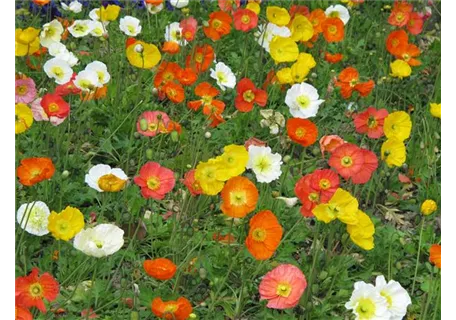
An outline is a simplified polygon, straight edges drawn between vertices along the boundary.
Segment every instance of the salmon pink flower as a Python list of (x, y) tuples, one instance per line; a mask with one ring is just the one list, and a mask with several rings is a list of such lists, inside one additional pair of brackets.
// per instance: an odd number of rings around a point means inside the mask
[(325, 203), (329, 201), (338, 188), (340, 183), (338, 174), (333, 171), (329, 169), (324, 169), (320, 170), (315, 170), (312, 174), (309, 182), (312, 189), (319, 191), (319, 199), (320, 203)]
[(363, 151), (358, 146), (349, 143), (345, 143), (333, 151), (329, 160), (329, 165), (337, 171), (343, 178), (348, 179), (352, 177), (358, 173), (361, 169), (364, 163), (364, 158)]
[(266, 274), (263, 278), (259, 286), (260, 300), (268, 300), (267, 307), (275, 309), (286, 309), (295, 307), (298, 303), (307, 285), (306, 278), (299, 268), (290, 264), (282, 264)]
[(326, 135), (321, 138), (319, 142), (320, 144), (320, 148), (322, 155), (323, 159), (324, 157), (324, 153), (325, 151), (331, 153), (337, 148), (341, 145), (345, 143), (345, 142), (342, 138), (337, 135)]
[(400, 1), (396, 0), (390, 15), (388, 19), (388, 23), (394, 26), (401, 27), (405, 26), (408, 22), (413, 9), (413, 5), (408, 3), (407, 2), (402, 0)]
[(179, 25), (182, 30), (182, 36), (185, 40), (190, 42), (194, 40), (197, 29), (197, 20), (193, 17), (189, 17), (189, 18), (182, 20)]
[(218, 4), (220, 9), (223, 11), (231, 13), (235, 8), (239, 8), (240, 4), (241, 4), (241, 0), (218, 0)]
[(23, 79), (16, 79), (15, 84), (15, 103), (22, 103), (29, 104), (35, 99), (37, 91), (35, 85), (35, 83), (32, 78), (27, 78)]
[(357, 184), (362, 184), (367, 183), (370, 179), (372, 175), (373, 172), (377, 169), (378, 165), (378, 158), (373, 152), (366, 149), (361, 149), (364, 159), (364, 163), (360, 170), (360, 171), (351, 177), (352, 183)]
[(71, 94), (79, 94), (81, 93), (81, 89), (78, 88), (74, 83), (75, 78), (77, 74), (75, 73), (73, 73), (73, 75), (70, 80), (66, 83), (59, 85), (58, 85), (54, 91), (54, 93), (63, 97), (68, 95)]
[(158, 163), (154, 162), (148, 162), (142, 166), (139, 172), (139, 176), (134, 177), (134, 181), (141, 189), (141, 193), (144, 198), (151, 198), (157, 200), (162, 200), (168, 192), (170, 192), (174, 187), (175, 183), (175, 179), (173, 171), (165, 167), (161, 167)]
[(146, 111), (138, 118), (137, 127), (137, 131), (144, 136), (148, 136), (152, 137), (159, 133), (166, 133), (168, 125), (170, 120), (167, 114), (163, 112), (159, 111)]
[(237, 92), (235, 100), (235, 107), (241, 112), (250, 112), (253, 108), (254, 104), (257, 104), (262, 107), (266, 106), (268, 96), (266, 91), (255, 87), (254, 83), (248, 78), (244, 78), (239, 81), (236, 88)]
[(247, 151), (251, 145), (257, 146), (260, 147), (265, 147), (267, 146), (266, 142), (265, 142), (254, 137), (252, 137), (245, 141), (244, 147), (245, 147)]
[(246, 32), (251, 30), (257, 26), (258, 22), (258, 16), (252, 11), (248, 9), (238, 9), (233, 13), (234, 23), (234, 28), (241, 31)]
[(422, 32), (424, 21), (423, 17), (418, 13), (417, 12), (413, 12), (410, 14), (410, 18), (407, 23), (407, 29), (411, 34), (416, 35), (420, 34)]
[(320, 203), (320, 195), (319, 191), (311, 187), (312, 174), (308, 174), (300, 178), (297, 182), (295, 186), (294, 191), (296, 195), (301, 202), (302, 205), (300, 209), (301, 214), (305, 217), (310, 218), (314, 216), (312, 212), (316, 205)]
[(388, 116), (388, 111), (385, 109), (377, 109), (374, 107), (369, 107), (364, 111), (355, 115), (354, 120), (354, 124), (357, 132), (363, 134), (367, 133), (369, 138), (376, 139), (380, 138), (384, 135), (383, 128), (384, 119)]

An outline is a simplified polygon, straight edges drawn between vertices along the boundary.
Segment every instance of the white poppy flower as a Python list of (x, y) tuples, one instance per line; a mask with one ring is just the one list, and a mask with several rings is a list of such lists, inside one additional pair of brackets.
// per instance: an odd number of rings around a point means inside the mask
[(99, 37), (103, 36), (107, 34), (107, 31), (104, 25), (99, 21), (93, 21), (92, 26), (93, 27), (90, 33), (90, 35), (97, 37)]
[(163, 3), (162, 3), (158, 5), (146, 4), (146, 5), (148, 12), (152, 14), (156, 14), (162, 11), (164, 7)]
[(387, 301), (387, 307), (391, 315), (391, 320), (401, 320), (406, 315), (407, 311), (407, 307), (412, 303), (409, 295), (407, 291), (401, 286), (399, 282), (391, 280), (387, 283), (384, 276), (377, 276), (375, 286), (378, 291)]
[(74, 81), (75, 86), (83, 91), (92, 91), (103, 86), (99, 81), (98, 79), (98, 75), (95, 71), (89, 70), (84, 70), (80, 72), (79, 72), (75, 78)]
[(345, 6), (337, 4), (336, 5), (332, 5), (328, 7), (325, 11), (325, 13), (327, 17), (336, 17), (342, 20), (345, 26), (347, 24), (350, 18), (350, 15), (348, 10)]
[(60, 53), (57, 56), (56, 54), (56, 58), (66, 61), (70, 66), (71, 67), (75, 66), (79, 61), (77, 57), (71, 52), (70, 52), (67, 50), (66, 52)]
[(280, 196), (280, 197), (275, 198), (281, 200), (286, 204), (286, 206), (290, 208), (294, 207), (297, 203), (298, 202), (298, 198), (296, 197), (289, 198)]
[(48, 53), (52, 56), (56, 57), (58, 55), (62, 53), (68, 52), (68, 50), (65, 45), (59, 42), (53, 42), (48, 48)]
[(73, 74), (73, 70), (67, 62), (58, 58), (53, 58), (44, 63), (43, 69), (49, 78), (53, 78), (57, 84), (64, 84), (68, 82), (71, 78)]
[(94, 165), (85, 176), (85, 182), (92, 188), (100, 192), (109, 191), (118, 191), (123, 188), (128, 178), (122, 169), (116, 168), (112, 168), (108, 165), (102, 164)]
[(140, 20), (134, 17), (130, 16), (126, 16), (122, 18), (121, 17), (119, 27), (122, 32), (129, 36), (135, 37), (136, 36), (141, 32), (142, 28), (140, 25)]
[(273, 154), (270, 147), (258, 146), (251, 145), (248, 149), (249, 155), (248, 162), (246, 168), (248, 169), (252, 169), (256, 176), (257, 181), (260, 182), (270, 183), (270, 182), (279, 178), (282, 172), (281, 170), (282, 158), (280, 154), (276, 153)]
[(258, 31), (253, 34), (257, 38), (257, 42), (268, 52), (270, 52), (269, 46), (272, 39), (276, 36), (287, 38), (291, 36), (291, 32), (288, 28), (284, 26), (280, 27), (272, 23), (263, 24), (258, 26)]
[(188, 6), (189, 2), (189, 0), (170, 0), (169, 3), (173, 6), (180, 9), (180, 8), (184, 8), (184, 7)]
[(48, 218), (50, 214), (50, 211), (48, 207), (44, 202), (40, 201), (35, 201), (35, 202), (23, 204), (20, 206), (17, 212), (17, 221), (23, 230), (29, 233), (37, 236), (41, 236), (45, 235), (49, 233), (48, 226)]
[(78, 38), (83, 37), (89, 34), (92, 30), (94, 26), (92, 20), (75, 20), (73, 24), (69, 27), (68, 26), (68, 30), (73, 37)]
[(61, 41), (61, 37), (64, 31), (64, 29), (62, 25), (58, 20), (55, 19), (50, 22), (43, 25), (43, 29), (40, 34), (40, 44), (44, 47), (49, 48), (50, 45), (54, 43), (58, 43)]
[(294, 84), (291, 88), (287, 90), (285, 101), (290, 110), (290, 113), (295, 117), (304, 119), (315, 116), (317, 114), (320, 104), (324, 102), (324, 100), (319, 100), (319, 97), (317, 89), (311, 85), (303, 82), (299, 84)]
[(61, 5), (63, 10), (66, 11), (70, 11), (74, 13), (78, 13), (82, 11), (82, 4), (76, 0), (69, 3), (71, 4), (68, 5), (62, 2)]
[(224, 91), (227, 89), (224, 87), (234, 88), (236, 84), (236, 78), (235, 76), (229, 67), (222, 62), (218, 62), (215, 66), (215, 70), (211, 68), (210, 72), (211, 70), (210, 77), (216, 80), (220, 88)]
[(110, 79), (110, 75), (105, 64), (99, 61), (95, 61), (90, 63), (86, 66), (85, 70), (90, 70), (96, 72), (98, 76), (98, 81), (103, 85), (109, 82)]
[(355, 320), (390, 320), (391, 315), (387, 307), (387, 299), (381, 295), (378, 291), (372, 284), (368, 284), (362, 281), (354, 283), (354, 290), (349, 301), (345, 305), (346, 309), (351, 310), (356, 315)]
[(166, 26), (165, 31), (165, 40), (175, 42), (183, 46), (187, 45), (187, 41), (182, 37), (182, 29), (179, 22), (173, 22)]
[(124, 231), (118, 227), (112, 224), (100, 224), (93, 228), (88, 228), (79, 232), (74, 238), (73, 247), (81, 251), (90, 256), (97, 257), (97, 258), (109, 256), (120, 250), (124, 243), (123, 234), (124, 236)]

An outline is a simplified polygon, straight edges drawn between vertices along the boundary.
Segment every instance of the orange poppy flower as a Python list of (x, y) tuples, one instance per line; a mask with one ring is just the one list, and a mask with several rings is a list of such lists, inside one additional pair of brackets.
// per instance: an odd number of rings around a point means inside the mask
[(433, 244), (430, 248), (430, 256), (429, 261), (433, 264), (440, 269), (441, 267), (441, 245), (435, 244)]
[(168, 99), (174, 103), (181, 103), (185, 98), (185, 93), (183, 88), (181, 85), (174, 82), (167, 82), (162, 88), (162, 89), (165, 93)]
[(238, 83), (236, 87), (237, 93), (235, 100), (235, 108), (241, 112), (250, 112), (253, 108), (255, 103), (262, 107), (266, 105), (268, 96), (266, 91), (256, 88), (254, 84), (251, 80), (247, 78), (242, 78)]
[(330, 166), (336, 170), (343, 178), (348, 179), (358, 173), (361, 169), (364, 164), (364, 157), (362, 149), (355, 145), (350, 143), (345, 143), (332, 152), (331, 156), (328, 162)]
[(15, 319), (18, 320), (33, 320), (33, 316), (28, 309), (25, 308), (16, 304), (15, 309)]
[(258, 23), (258, 16), (252, 11), (248, 9), (238, 9), (233, 13), (234, 23), (234, 28), (241, 31), (246, 32), (256, 27)]
[(354, 115), (354, 124), (357, 132), (363, 134), (367, 133), (368, 137), (374, 139), (381, 138), (384, 134), (383, 128), (384, 120), (388, 115), (388, 111), (385, 109), (380, 109), (378, 110), (374, 107), (369, 107), (362, 112), (358, 113)]
[(152, 311), (158, 318), (170, 320), (184, 320), (188, 319), (193, 310), (191, 305), (189, 301), (185, 297), (181, 297), (176, 300), (178, 301), (170, 301), (164, 302), (159, 296), (153, 299), (151, 306)]
[(212, 63), (214, 59), (214, 50), (209, 44), (205, 44), (201, 46), (196, 46), (195, 50), (193, 55), (188, 55), (186, 59), (186, 67), (194, 69), (197, 72), (203, 72), (207, 70)]
[(342, 138), (337, 135), (326, 135), (322, 137), (321, 137), (320, 141), (319, 141), (321, 153), (322, 153), (322, 157), (324, 158), (324, 153), (327, 152), (331, 153), (341, 145), (345, 143), (345, 142)]
[(225, 235), (222, 235), (219, 231), (218, 233), (214, 233), (212, 239), (223, 244), (231, 244), (235, 243), (236, 239), (235, 238), (232, 234), (229, 233)]
[(408, 22), (410, 18), (410, 15), (413, 9), (413, 5), (408, 3), (405, 1), (395, 1), (392, 11), (388, 19), (388, 23), (394, 26), (400, 27), (405, 26)]
[(203, 113), (207, 115), (211, 114), (211, 111), (215, 111), (219, 110), (223, 111), (225, 107), (225, 103), (221, 101), (213, 99), (215, 97), (219, 94), (219, 91), (208, 82), (202, 82), (195, 87), (195, 94), (203, 99), (191, 101), (189, 101), (187, 105), (189, 108), (196, 111), (202, 106), (204, 107)]
[(320, 202), (320, 192), (312, 187), (311, 182), (313, 178), (313, 174), (307, 174), (298, 180), (295, 186), (294, 191), (299, 200), (301, 201), (302, 205), (300, 209), (301, 215), (308, 218), (314, 217), (312, 211)]
[(164, 258), (159, 258), (152, 260), (145, 260), (143, 264), (144, 269), (147, 274), (152, 277), (159, 280), (167, 280), (172, 279), (176, 272), (177, 267), (171, 260)]
[(326, 18), (322, 24), (321, 27), (323, 31), (323, 34), (327, 42), (339, 42), (343, 40), (344, 38), (344, 24), (342, 20), (339, 18), (335, 17), (333, 18)]
[(157, 6), (163, 3), (163, 0), (146, 0), (144, 1), (148, 4), (154, 5), (152, 6)]
[(192, 68), (186, 68), (184, 69), (180, 69), (178, 72), (177, 77), (180, 83), (185, 86), (189, 86), (193, 84), (198, 78), (198, 76)]
[(236, 176), (228, 180), (221, 192), (222, 203), (220, 207), (223, 213), (234, 218), (242, 218), (254, 210), (257, 204), (259, 195), (256, 186), (247, 178), (240, 176)]
[(283, 233), (283, 229), (275, 215), (270, 210), (263, 210), (256, 214), (250, 221), (250, 227), (248, 236), (246, 239), (246, 247), (255, 259), (260, 260), (267, 260), (273, 255), (280, 243)]
[(417, 12), (413, 12), (410, 14), (410, 18), (407, 24), (407, 28), (410, 33), (414, 35), (417, 35), (421, 33), (423, 28), (424, 20), (422, 16)]
[(220, 9), (223, 11), (229, 12), (231, 13), (235, 8), (239, 8), (241, 0), (218, 0), (218, 4)]
[(421, 54), (420, 50), (416, 45), (412, 44), (408, 44), (404, 50), (397, 55), (394, 55), (398, 58), (403, 60), (409, 64), (411, 66), (418, 66), (422, 63), (418, 60), (414, 58), (417, 57)]
[(49, 3), (51, 1), (49, 0), (33, 0), (34, 3), (39, 6), (43, 6)]
[(33, 268), (30, 274), (26, 276), (16, 278), (15, 285), (15, 289), (16, 303), (21, 306), (27, 308), (35, 307), (43, 313), (46, 313), (46, 307), (43, 300), (45, 299), (50, 302), (54, 301), (57, 297), (59, 293), (59, 284), (48, 272), (39, 275), (39, 268)]
[(341, 61), (343, 59), (343, 55), (340, 53), (332, 54), (328, 52), (326, 52), (324, 57), (327, 62), (334, 64)]
[(209, 125), (209, 127), (214, 128), (218, 126), (220, 124), (226, 122), (221, 114), (213, 113), (207, 118), (212, 122)]
[(349, 99), (354, 91), (358, 91), (361, 97), (365, 97), (371, 92), (375, 85), (374, 81), (370, 80), (366, 82), (359, 82), (359, 73), (354, 67), (348, 67), (342, 70), (338, 77), (339, 81), (336, 81), (336, 86), (341, 88), (341, 94), (344, 99)]
[(171, 133), (171, 132), (175, 131), (179, 134), (183, 133), (182, 132), (182, 128), (180, 124), (174, 121), (169, 121), (167, 127), (166, 126), (166, 131), (167, 133)]
[(106, 97), (107, 93), (108, 87), (106, 84), (104, 87), (98, 88), (94, 91), (87, 92), (83, 93), (84, 92), (80, 91), (80, 99), (83, 101), (98, 100), (103, 98)]
[(388, 36), (386, 42), (386, 46), (389, 53), (396, 56), (400, 56), (406, 49), (408, 45), (408, 37), (407, 33), (403, 30), (402, 29), (400, 30), (392, 31)]
[(20, 165), (17, 169), (17, 175), (21, 184), (27, 186), (31, 186), (44, 180), (51, 179), (55, 171), (54, 164), (50, 158), (27, 158), (22, 160)]
[(305, 147), (309, 146), (316, 142), (318, 135), (318, 129), (316, 125), (311, 121), (307, 119), (295, 118), (291, 118), (287, 120), (286, 126), (288, 135), (291, 140)]
[(231, 29), (232, 17), (228, 13), (221, 11), (216, 11), (218, 12), (213, 12), (209, 15), (209, 19), (208, 26), (203, 27), (203, 30), (206, 36), (214, 41), (218, 40), (223, 36), (229, 34)]
[(309, 14), (308, 19), (312, 24), (314, 31), (314, 33), (318, 35), (318, 34), (323, 32), (322, 25), (325, 20), (326, 20), (326, 15), (323, 9), (315, 9)]
[(173, 41), (165, 41), (162, 48), (162, 52), (165, 52), (171, 54), (175, 54), (179, 53), (180, 49), (180, 47), (178, 43)]
[(181, 70), (181, 68), (177, 63), (171, 62), (163, 61), (160, 65), (157, 73), (154, 80), (154, 85), (156, 88), (160, 88), (160, 87), (168, 82), (171, 82), (178, 78), (178, 75)]

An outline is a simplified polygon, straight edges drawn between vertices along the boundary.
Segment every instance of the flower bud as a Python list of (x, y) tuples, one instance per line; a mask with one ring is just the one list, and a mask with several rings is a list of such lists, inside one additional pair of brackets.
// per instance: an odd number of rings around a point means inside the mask
[(171, 140), (174, 142), (178, 142), (179, 138), (179, 135), (177, 131), (172, 131), (171, 134)]
[(287, 163), (291, 160), (291, 156), (289, 155), (285, 155), (283, 159), (284, 164), (285, 163)]
[(206, 136), (204, 137), (208, 139), (211, 138), (211, 133), (209, 132), (205, 132), (204, 136)]
[(428, 199), (424, 201), (421, 206), (421, 213), (426, 216), (431, 214), (437, 210), (437, 205), (435, 201), (430, 199)]
[(67, 170), (65, 170), (61, 173), (63, 174), (61, 175), (63, 179), (66, 179), (70, 174), (71, 173)]
[(148, 128), (148, 124), (147, 120), (143, 118), (143, 119), (140, 120), (140, 128), (142, 131), (146, 131)]
[(146, 157), (148, 160), (152, 160), (153, 156), (153, 150), (151, 149), (147, 149), (146, 152)]
[(209, 22), (207, 21), (203, 21), (202, 25), (203, 23), (203, 26), (208, 27), (209, 27)]

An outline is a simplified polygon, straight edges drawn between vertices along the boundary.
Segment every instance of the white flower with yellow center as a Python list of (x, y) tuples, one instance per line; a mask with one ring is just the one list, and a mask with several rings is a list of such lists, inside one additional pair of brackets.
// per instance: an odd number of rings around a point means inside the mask
[(390, 320), (391, 314), (388, 310), (388, 304), (386, 298), (382, 296), (379, 292), (372, 284), (368, 284), (362, 281), (354, 283), (354, 290), (350, 299), (345, 305), (346, 309), (351, 310), (356, 315), (355, 320)]
[(127, 176), (122, 169), (116, 168), (112, 168), (108, 165), (102, 164), (94, 165), (85, 176), (85, 182), (92, 188), (100, 192), (116, 192), (122, 190), (128, 180)]
[(49, 54), (61, 60), (66, 61), (69, 65), (71, 68), (79, 62), (78, 58), (71, 52), (69, 51), (68, 50), (64, 44), (56, 42), (51, 44), (48, 49)]
[(58, 43), (61, 41), (61, 37), (64, 31), (64, 29), (62, 25), (58, 20), (55, 19), (50, 22), (43, 25), (43, 29), (40, 34), (40, 42), (43, 47), (49, 48), (50, 45), (54, 43)]
[(93, 27), (93, 21), (91, 20), (75, 20), (73, 24), (69, 27), (68, 26), (68, 30), (73, 37), (78, 38), (83, 37), (87, 35), (92, 31)]
[(183, 46), (187, 45), (187, 41), (182, 37), (182, 29), (179, 22), (173, 22), (166, 26), (165, 31), (165, 40), (168, 41), (175, 42), (182, 46)]
[(162, 3), (158, 5), (148, 4), (146, 4), (147, 9), (150, 14), (156, 14), (162, 11), (164, 7), (163, 3)]
[(123, 234), (124, 236), (124, 231), (118, 227), (112, 224), (100, 224), (93, 228), (88, 228), (79, 232), (75, 237), (73, 244), (74, 248), (83, 252), (87, 255), (99, 258), (111, 255), (120, 250), (124, 243)]
[(68, 62), (58, 58), (53, 58), (44, 63), (43, 69), (49, 78), (53, 78), (57, 84), (64, 84), (70, 81), (73, 74), (73, 71)]
[(121, 17), (119, 27), (122, 32), (129, 36), (135, 37), (136, 36), (141, 32), (142, 28), (140, 25), (140, 20), (134, 17), (130, 16), (126, 16), (122, 18)]
[(179, 8), (183, 8), (187, 6), (188, 6), (189, 2), (189, 0), (170, 0), (169, 2), (172, 6), (181, 9)]
[(348, 23), (350, 16), (348, 9), (342, 5), (336, 4), (338, 5), (332, 5), (328, 7), (325, 11), (325, 15), (332, 18), (336, 17), (342, 20), (344, 24), (344, 25)]
[(62, 54), (68, 52), (68, 50), (65, 45), (59, 42), (54, 42), (56, 43), (52, 43), (48, 48), (48, 52), (51, 56), (55, 57), (60, 54)]
[(50, 211), (48, 207), (44, 202), (40, 201), (35, 201), (35, 202), (23, 204), (20, 206), (17, 212), (17, 221), (23, 230), (29, 233), (37, 236), (41, 236), (45, 235), (49, 233), (48, 226), (48, 218), (50, 214)]
[(107, 35), (107, 31), (104, 25), (99, 21), (93, 21), (92, 26), (93, 27), (90, 33), (90, 35), (94, 36), (95, 37), (99, 37)]
[(108, 83), (110, 79), (110, 75), (105, 64), (99, 61), (95, 61), (90, 63), (86, 66), (85, 70), (90, 70), (96, 72), (98, 76), (98, 80), (101, 85), (104, 85)]
[(75, 78), (74, 81), (75, 86), (83, 91), (87, 92), (97, 90), (95, 89), (104, 86), (99, 82), (99, 78), (98, 73), (92, 70), (84, 70), (80, 72), (79, 72)]
[(270, 52), (269, 46), (272, 39), (276, 36), (287, 38), (291, 36), (291, 32), (288, 27), (284, 26), (280, 27), (272, 23), (263, 24), (258, 26), (258, 31), (254, 33), (258, 43), (268, 52)]
[(210, 68), (211, 74), (210, 72), (210, 77), (216, 80), (219, 87), (224, 91), (226, 90), (226, 87), (230, 88), (234, 88), (236, 84), (236, 78), (235, 76), (229, 67), (222, 62), (218, 62), (215, 66), (215, 69)]
[(249, 154), (249, 159), (246, 168), (251, 169), (255, 173), (257, 181), (260, 182), (270, 183), (270, 182), (279, 178), (282, 172), (281, 170), (282, 158), (280, 154), (272, 152), (270, 147), (258, 146), (251, 145), (248, 150)]
[(70, 11), (74, 13), (78, 13), (82, 11), (82, 4), (76, 0), (75, 1), (71, 1), (69, 5), (66, 4), (62, 2), (61, 5), (63, 10), (66, 11)]
[(407, 291), (401, 286), (399, 282), (391, 280), (387, 283), (384, 276), (377, 276), (375, 286), (380, 295), (387, 299), (387, 307), (391, 315), (390, 320), (401, 320), (406, 315), (407, 311), (407, 307), (412, 303), (409, 295)]
[(304, 119), (315, 116), (317, 114), (320, 104), (324, 102), (324, 100), (320, 100), (317, 89), (311, 85), (303, 82), (299, 84), (295, 84), (289, 89), (287, 91), (285, 99), (285, 103), (289, 108), (291, 114), (295, 117)]

